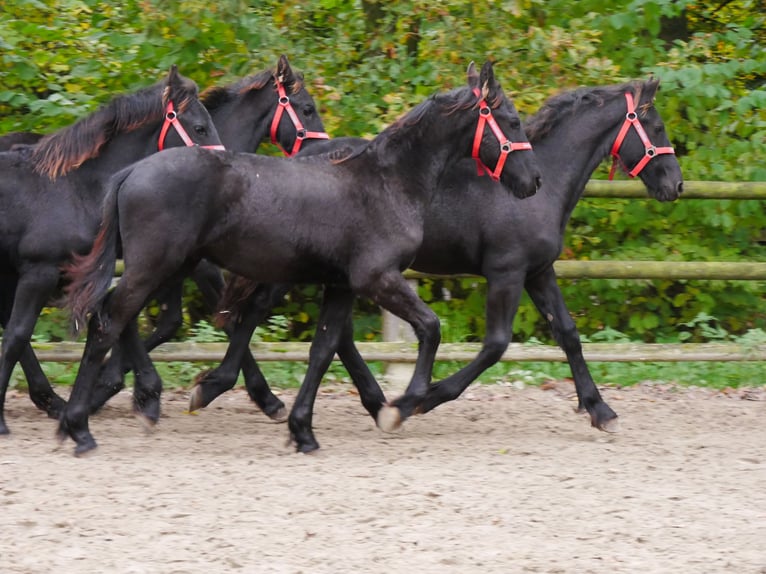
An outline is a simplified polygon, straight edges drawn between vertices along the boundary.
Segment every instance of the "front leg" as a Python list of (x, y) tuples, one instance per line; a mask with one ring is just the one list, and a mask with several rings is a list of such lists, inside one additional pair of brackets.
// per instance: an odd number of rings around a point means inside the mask
[(406, 321), (412, 326), (419, 344), (418, 354), (413, 375), (404, 394), (388, 405), (381, 408), (377, 418), (378, 426), (385, 431), (392, 431), (399, 427), (403, 421), (416, 412), (418, 406), (426, 396), (431, 380), (433, 366), (440, 339), (440, 325), (438, 317), (418, 296), (399, 272), (389, 272), (360, 292), (369, 294), (373, 300), (398, 317)]
[(419, 407), (418, 412), (425, 413), (446, 402), (457, 399), (483, 372), (500, 361), (511, 340), (513, 321), (518, 308), (522, 291), (523, 275), (513, 274), (487, 278), (487, 297), (485, 309), (486, 319), (486, 332), (481, 350), (475, 359), (453, 375), (431, 385), (425, 398)]
[(259, 285), (247, 298), (244, 303), (237, 305), (234, 314), (238, 319), (234, 325), (227, 324), (225, 329), (229, 337), (229, 345), (224, 358), (217, 368), (202, 375), (196, 382), (191, 394), (189, 410), (197, 410), (206, 406), (221, 394), (234, 387), (240, 368), (242, 368), (246, 390), (251, 398), (264, 413), (274, 420), (285, 420), (285, 407), (283, 402), (273, 394), (249, 349), (249, 344), (256, 327), (263, 322), (277, 303), (282, 301), (290, 286), (286, 284), (279, 285)]
[(577, 408), (581, 413), (584, 409), (589, 413), (592, 426), (605, 431), (613, 432), (617, 430), (617, 415), (602, 398), (592, 378), (582, 353), (582, 347), (579, 334), (567, 308), (557, 282), (555, 272), (552, 266), (545, 271), (528, 280), (526, 284), (527, 291), (539, 311), (548, 322), (554, 338), (565, 353), (572, 373), (579, 403)]
[[(39, 315), (44, 305), (55, 291), (59, 278), (59, 270), (55, 265), (41, 264), (27, 269), (19, 279), (14, 289), (10, 287), (2, 293), (3, 307), (3, 315), (7, 316), (2, 341), (2, 350), (0, 354), (0, 435), (10, 433), (4, 418), (4, 409), (5, 397), (14, 367), (23, 358), (34, 357), (30, 345), (32, 334)], [(52, 400), (53, 392), (45, 377), (45, 395)], [(35, 376), (40, 373), (29, 372)], [(32, 381), (34, 385), (40, 381)]]

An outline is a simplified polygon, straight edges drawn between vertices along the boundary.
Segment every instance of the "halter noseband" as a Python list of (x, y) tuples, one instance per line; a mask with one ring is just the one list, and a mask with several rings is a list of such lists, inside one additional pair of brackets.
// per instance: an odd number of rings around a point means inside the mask
[[(165, 140), (170, 127), (174, 128), (187, 147), (191, 147), (197, 145), (190, 137), (178, 119), (178, 116), (174, 109), (172, 101), (168, 101), (166, 109), (165, 118), (158, 140), (158, 150), (161, 151), (164, 149)], [(224, 145), (206, 145), (204, 146), (198, 146), (206, 149), (225, 150)]]
[[(291, 157), (298, 153), (305, 139), (330, 139), (328, 134), (324, 132), (319, 132), (307, 131), (300, 120), (292, 105), (281, 80), (278, 78), (275, 79), (278, 93), (278, 104), (270, 129), (271, 142), (279, 147), (287, 157)], [(296, 138), (292, 150), (288, 151), (281, 146), (277, 138), (277, 131), (282, 115), (286, 110), (296, 130)]]
[[(474, 88), (473, 91), (476, 96), (480, 98), (478, 103), (479, 107), (479, 118), (474, 138), (472, 152), (472, 157), (476, 162), (478, 176), (487, 175), (494, 181), (498, 181), (508, 156), (511, 152), (521, 150), (531, 150), (533, 146), (528, 142), (513, 142), (507, 138), (497, 123), (485, 99), (481, 96), (478, 88)], [(495, 169), (491, 170), (479, 157), (479, 152), (483, 136), (484, 128), (487, 123), (500, 144), (500, 154)]]
[[(613, 158), (613, 162), (609, 174), (609, 180), (613, 180), (618, 162), (631, 179), (639, 174), (652, 158), (658, 155), (675, 153), (673, 147), (657, 147), (652, 144), (643, 127), (639, 120), (636, 112), (632, 94), (626, 91), (625, 96), (627, 104), (627, 113), (622, 126), (612, 147), (610, 154)], [(645, 154), (632, 170), (628, 171), (621, 159), (619, 155), (619, 150), (631, 126), (634, 127), (645, 148)]]

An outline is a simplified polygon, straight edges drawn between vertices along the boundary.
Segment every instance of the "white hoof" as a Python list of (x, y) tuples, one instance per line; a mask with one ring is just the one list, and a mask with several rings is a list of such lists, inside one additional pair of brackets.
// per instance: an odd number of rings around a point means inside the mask
[(400, 427), (402, 422), (400, 412), (398, 408), (387, 405), (384, 405), (379, 412), (377, 418), (377, 426), (385, 432), (392, 432), (396, 430)]

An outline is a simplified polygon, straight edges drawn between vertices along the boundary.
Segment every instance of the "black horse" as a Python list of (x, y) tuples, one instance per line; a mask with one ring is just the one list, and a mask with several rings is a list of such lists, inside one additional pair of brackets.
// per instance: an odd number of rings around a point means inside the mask
[[(677, 200), (682, 191), (682, 176), (654, 102), (658, 81), (651, 81), (565, 92), (552, 98), (524, 126), (544, 171), (543, 184), (535, 197), (522, 201), (498, 193), (496, 183), (476, 176), (473, 164), (463, 161), (447, 171), (441, 188), (425, 213), (423, 242), (410, 268), (431, 274), (481, 274), (487, 279), (486, 334), (481, 352), (470, 364), (448, 378), (430, 386), (424, 400), (408, 403), (408, 395), (393, 403), (388, 420), (378, 413), (383, 394), (354, 346), (350, 327), (340, 335), (326, 331), (324, 321), (314, 340), (313, 354), (332, 355), (336, 350), (358, 388), (363, 404), (379, 424), (394, 427), (412, 412), (426, 412), (447, 401), (457, 398), (481, 373), (501, 359), (511, 339), (513, 321), (523, 288), (527, 291), (568, 357), (578, 394), (580, 410), (587, 410), (593, 426), (606, 431), (616, 423), (616, 414), (601, 398), (582, 356), (580, 338), (559, 290), (553, 265), (561, 250), (566, 224), (591, 175), (604, 158), (610, 156), (632, 176), (641, 177), (651, 195), (661, 201)], [(223, 363), (202, 378), (192, 392), (190, 408), (195, 411), (235, 385), (241, 353), (246, 351), (254, 328), (283, 297), (290, 285), (256, 286), (240, 281), (231, 285), (223, 303), (228, 316), (239, 321)], [(316, 390), (300, 392), (289, 421), (292, 436), (302, 450), (315, 444), (311, 431), (312, 399)], [(354, 148), (365, 143), (355, 138), (339, 138), (314, 147), (307, 153), (327, 153), (333, 149)], [(326, 311), (341, 319), (334, 326), (350, 320), (350, 299), (345, 300), (346, 308)], [(259, 383), (259, 392), (264, 394), (267, 381), (251, 379), (247, 384)]]
[[(511, 153), (511, 149), (529, 148), (515, 109), (496, 82), (491, 63), (484, 64), (480, 76), (471, 64), (466, 87), (434, 96), (411, 111), (360, 150), (336, 163), (263, 157), (248, 154), (206, 153), (199, 150), (173, 150), (173, 163), (185, 169), (168, 169), (169, 162), (149, 157), (116, 175), (107, 199), (101, 231), (89, 256), (75, 260), (67, 272), (71, 281), (68, 301), (76, 325), (91, 315), (86, 346), (72, 393), (61, 420), (59, 434), (75, 439), (77, 455), (97, 446), (87, 426), (90, 396), (101, 361), (155, 288), (170, 277), (185, 273), (203, 257), (235, 273), (257, 281), (328, 284), (325, 299), (332, 299), (333, 284), (350, 285), (354, 292), (369, 297), (413, 326), (420, 342), (420, 351), (410, 389), (411, 394), (424, 398), (440, 337), (438, 318), (409, 287), (401, 273), (413, 259), (423, 235), (421, 218), (447, 165), (471, 155), (520, 198), (534, 194), (539, 184), (539, 174), (533, 153)], [(115, 264), (118, 235), (121, 241), (125, 270), (115, 290), (106, 298)], [(185, 202), (182, 215), (176, 207)], [(492, 171), (485, 164), (498, 164)]]
[[(270, 141), (280, 147), (288, 157), (309, 148), (327, 137), (313, 99), (306, 89), (302, 76), (293, 70), (286, 56), (281, 55), (274, 70), (266, 70), (244, 78), (230, 85), (209, 88), (201, 94), (200, 99), (210, 113), (226, 149), (239, 152), (255, 152), (262, 141)], [(146, 350), (151, 350), (172, 338), (181, 326), (183, 319), (182, 309), (183, 277), (164, 285), (153, 297), (158, 301), (161, 310), (153, 331), (143, 345)], [(284, 418), (284, 405), (269, 389), (258, 384), (262, 376), (251, 354), (246, 352), (242, 366), (244, 378), (254, 382), (248, 386), (254, 390), (253, 399), (268, 416), (277, 419)], [(121, 360), (124, 356), (114, 353), (105, 366), (92, 399), (92, 412), (96, 411), (112, 396), (124, 387), (124, 366)], [(192, 271), (191, 277), (197, 285), (210, 312), (215, 311), (223, 286), (223, 279), (219, 267), (203, 259)], [(135, 390), (144, 396), (136, 405), (149, 422), (156, 422), (159, 406), (158, 400), (149, 402), (147, 397), (153, 394), (151, 390), (143, 389), (141, 368), (145, 365), (139, 352), (137, 358)], [(131, 362), (129, 354), (125, 361)]]
[(108, 178), (118, 170), (165, 147), (184, 145), (200, 145), (222, 148), (217, 132), (208, 112), (200, 102), (196, 83), (180, 75), (174, 65), (163, 81), (135, 93), (118, 97), (92, 114), (70, 126), (45, 137), (35, 145), (0, 153), (0, 219), (3, 223), (0, 239), (0, 321), (4, 328), (0, 366), (0, 435), (8, 432), (3, 413), (4, 398), (13, 368), (19, 361), (29, 382), (30, 394), (39, 407), (55, 417), (61, 411), (64, 401), (53, 392), (33, 353), (30, 342), (33, 329), (42, 308), (56, 292), (60, 282), (60, 266), (70, 259), (72, 253), (88, 252), (97, 233), (101, 214), (101, 202)]
[[(302, 76), (293, 70), (285, 55), (279, 58), (275, 69), (268, 69), (241, 79), (229, 85), (208, 88), (200, 95), (200, 99), (209, 112), (226, 147), (235, 151), (255, 151), (261, 142), (267, 140), (294, 153), (303, 149), (318, 139), (327, 138), (312, 97), (305, 88)], [(176, 332), (182, 320), (182, 279), (165, 286), (154, 295), (163, 309), (154, 331), (145, 343), (145, 347), (150, 350), (168, 339)], [(63, 402), (54, 392), (31, 349), (22, 354), (21, 363), (28, 380), (30, 397), (35, 404), (53, 418), (58, 418)], [(192, 272), (192, 277), (197, 283), (211, 311), (217, 304), (224, 283), (219, 269), (203, 260)], [(124, 371), (116, 352), (103, 369), (101, 386), (95, 400), (98, 406), (124, 386)], [(0, 137), (0, 149), (10, 149), (36, 143), (43, 135), (27, 132), (17, 132)], [(253, 396), (267, 415), (279, 418), (284, 410), (284, 404), (265, 387), (265, 392)], [(262, 380), (252, 356), (246, 357), (242, 366), (246, 378)], [(103, 194), (94, 192), (82, 196), (92, 203), (91, 212), (98, 214)], [(9, 313), (13, 305), (13, 291), (8, 290), (0, 303), (4, 313)], [(138, 403), (149, 409), (156, 405), (145, 398)], [(78, 185), (81, 180), (71, 179), (68, 185)], [(257, 382), (249, 386), (261, 389)], [(156, 414), (145, 413), (151, 420)], [(91, 216), (89, 225), (97, 223)], [(141, 391), (140, 378), (136, 388)]]

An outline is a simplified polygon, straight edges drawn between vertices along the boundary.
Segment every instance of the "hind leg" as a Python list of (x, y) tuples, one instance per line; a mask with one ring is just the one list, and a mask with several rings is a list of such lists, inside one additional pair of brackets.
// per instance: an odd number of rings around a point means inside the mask
[(354, 295), (347, 287), (326, 286), (316, 332), (310, 348), (309, 360), (305, 376), (288, 418), (291, 439), (296, 445), (297, 451), (306, 453), (319, 449), (319, 444), (314, 436), (312, 427), (314, 402), (322, 379), (332, 361), (345, 325), (350, 324), (349, 320), (353, 305)]

